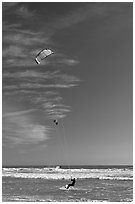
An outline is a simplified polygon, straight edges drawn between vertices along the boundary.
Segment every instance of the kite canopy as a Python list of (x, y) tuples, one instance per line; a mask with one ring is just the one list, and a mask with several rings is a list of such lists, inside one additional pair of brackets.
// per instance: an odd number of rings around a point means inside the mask
[(39, 64), (41, 63), (41, 60), (43, 60), (47, 57), (54, 53), (55, 52), (53, 52), (49, 49), (43, 49), (45, 50), (41, 50), (37, 55), (35, 59), (36, 63)]

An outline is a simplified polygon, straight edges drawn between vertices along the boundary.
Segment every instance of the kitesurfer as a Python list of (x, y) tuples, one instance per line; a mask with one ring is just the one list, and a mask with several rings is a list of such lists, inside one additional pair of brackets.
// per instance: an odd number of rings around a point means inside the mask
[(71, 179), (72, 183), (71, 183), (67, 185), (66, 184), (66, 189), (69, 189), (69, 187), (74, 186), (76, 181), (76, 179), (74, 177), (73, 180), (71, 176)]

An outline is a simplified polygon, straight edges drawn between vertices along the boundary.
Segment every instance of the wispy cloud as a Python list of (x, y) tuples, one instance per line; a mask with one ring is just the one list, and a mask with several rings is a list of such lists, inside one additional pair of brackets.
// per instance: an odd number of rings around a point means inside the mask
[(31, 109), (27, 110), (14, 112), (6, 113), (2, 115), (3, 119), (5, 117), (11, 117), (20, 115), (25, 114), (27, 114), (31, 112), (35, 111), (35, 109)]
[[(71, 75), (60, 73), (59, 71), (51, 72), (50, 71), (44, 72), (36, 71), (28, 70), (30, 71), (18, 72), (14, 72), (16, 73), (10, 72), (4, 72), (3, 75), (3, 90), (8, 90), (9, 88), (10, 92), (12, 90), (25, 89), (23, 90), (31, 89), (50, 88), (68, 88), (72, 86), (72, 87), (77, 85), (78, 81), (79, 82), (81, 81), (76, 77)], [(12, 80), (15, 79), (17, 80)]]
[(33, 18), (35, 16), (35, 12), (34, 11), (30, 11), (26, 6), (22, 6), (18, 8), (15, 12), (17, 15), (25, 19)]
[[(8, 113), (4, 114), (3, 123), (3, 135), (4, 141), (3, 139), (4, 144), (9, 144), (13, 145), (20, 144), (37, 144), (41, 142), (41, 141), (45, 141), (49, 139), (48, 135), (51, 129), (50, 127), (37, 124), (33, 124), (31, 120), (26, 114), (26, 113), (28, 114), (28, 111), (24, 112), (25, 111), (19, 111), (21, 112)], [(33, 110), (29, 111), (29, 112), (30, 113)]]
[(23, 46), (33, 46), (33, 44), (38, 46), (42, 44), (43, 43), (48, 43), (48, 38), (40, 38), (40, 34), (38, 33), (15, 33), (17, 34), (12, 33), (10, 34), (6, 34), (8, 35), (3, 36), (3, 40), (5, 43), (14, 44), (20, 45)]
[[(13, 28), (13, 31), (9, 32), (10, 31), (2, 31), (4, 32), (3, 41), (3, 63), (4, 67), (23, 66), (37, 66), (37, 65), (34, 60), (37, 53), (37, 51), (41, 50), (41, 49), (44, 43), (45, 44), (47, 45), (49, 43), (49, 39), (44, 37), (43, 38), (43, 33), (36, 33), (29, 31), (22, 33), (23, 32), (19, 29), (16, 31), (15, 32)], [(46, 64), (46, 60), (45, 62), (42, 64)]]
[(2, 7), (4, 12), (8, 15), (15, 15), (21, 17), (23, 19), (29, 19), (34, 17), (35, 12), (28, 9), (28, 8), (27, 4), (23, 4), (22, 6), (22, 2), (18, 3), (20, 2), (3, 2)]
[[(63, 25), (63, 21), (59, 19), (50, 18), (49, 23), (45, 21), (40, 21), (40, 15), (36, 13), (36, 10), (31, 10), (30, 4), (20, 3), (8, 3), (3, 5), (3, 54), (3, 96), (8, 100), (15, 100), (20, 103), (27, 102), (31, 104), (32, 110), (28, 110), (28, 114), (33, 110), (38, 109), (42, 109), (47, 119), (55, 117), (60, 118), (65, 117), (68, 112), (72, 110), (70, 107), (63, 104), (63, 98), (60, 94), (60, 89), (66, 89), (71, 88), (77, 86), (80, 81), (78, 77), (66, 73), (66, 68), (72, 67), (80, 62), (72, 56), (66, 56), (61, 49), (61, 51), (57, 49), (55, 44), (51, 38), (57, 29), (62, 29)], [(28, 129), (32, 130), (30, 134), (34, 131), (39, 130), (39, 125), (36, 130), (29, 121), (29, 126), (27, 129), (27, 123), (22, 125), (16, 120), (17, 116), (22, 122), (23, 115), (25, 117), (25, 112), (19, 111), (11, 113), (13, 112), (6, 113), (3, 116), (4, 119), (8, 118), (7, 124), (10, 120), (8, 117), (13, 118), (14, 123), (19, 129), (20, 132), (20, 126), (24, 131), (26, 128), (25, 135), (28, 135)], [(37, 53), (46, 46), (52, 48), (55, 54), (51, 57), (47, 58), (47, 60), (43, 60), (40, 67), (37, 65), (34, 60)], [(67, 27), (71, 23), (69, 17), (64, 16)], [(40, 127), (41, 131), (41, 136), (47, 129)], [(21, 139), (16, 137), (12, 140), (17, 141), (21, 143)], [(36, 24), (33, 22), (40, 22), (37, 26), (40, 29), (35, 29)], [(21, 132), (14, 133), (13, 131), (13, 135), (21, 134)], [(52, 107), (49, 106), (49, 103), (52, 104)], [(43, 27), (42, 22), (45, 22)], [(53, 25), (56, 23), (56, 26)]]
[(51, 109), (57, 107), (58, 108), (59, 107), (67, 109), (68, 108), (69, 110), (70, 106), (67, 106), (63, 104), (59, 103), (60, 104), (56, 104), (52, 101), (48, 101), (50, 102), (46, 102), (44, 105), (45, 108), (47, 109)]
[(106, 15), (110, 12), (107, 11), (109, 7), (109, 11), (112, 11), (111, 6), (108, 5), (103, 3), (104, 2), (98, 3), (99, 4), (93, 2), (93, 3), (86, 2), (82, 3), (81, 1), (80, 5), (78, 2), (78, 7), (77, 5), (76, 9), (72, 9), (67, 13), (61, 17), (61, 16), (49, 22), (50, 25), (47, 26), (52, 28), (52, 33), (56, 32), (57, 30), (61, 30), (65, 28), (67, 28), (82, 22), (85, 20), (91, 19), (96, 16), (97, 17), (104, 16), (102, 15)]
[(61, 59), (56, 59), (55, 63), (58, 64), (66, 65), (69, 66), (73, 66), (79, 63), (79, 61), (74, 59), (69, 59), (68, 57), (66, 58), (62, 57)]
[[(6, 79), (8, 83), (10, 78), (11, 79), (13, 78), (25, 80), (25, 82), (29, 82), (33, 83), (34, 82), (39, 82), (34, 84), (36, 85), (37, 84), (37, 87), (41, 85), (43, 85), (43, 81), (46, 86), (47, 84), (47, 79), (49, 84), (50, 81), (51, 83), (55, 82), (55, 84), (66, 83), (68, 83), (67, 84), (80, 82), (80, 81), (77, 77), (64, 73), (59, 72), (61, 71), (56, 71), (52, 72), (48, 71), (44, 72), (40, 71), (26, 70), (28, 71), (12, 72), (3, 72), (3, 78), (5, 83), (6, 83)], [(12, 84), (15, 82), (11, 81)], [(21, 84), (20, 80), (19, 83), (20, 84)]]
[(48, 118), (53, 119), (51, 118), (56, 118), (58, 119), (63, 118), (65, 117), (67, 112), (70, 112), (70, 107), (60, 103), (60, 100), (59, 103), (53, 100), (51, 101), (49, 101), (43, 104), (45, 112), (45, 114), (46, 114)]
[(47, 115), (47, 117), (51, 119), (52, 117), (52, 119), (56, 118), (57, 119), (64, 118), (65, 117), (67, 112), (70, 112), (70, 110), (66, 108), (47, 108), (49, 109), (45, 109), (47, 110), (45, 111)]
[[(72, 9), (67, 13), (61, 17), (61, 16), (50, 22), (52, 29), (53, 30), (52, 33), (56, 32), (57, 30), (61, 30), (73, 26), (78, 25), (76, 24), (81, 23), (84, 21), (89, 21), (90, 23), (94, 20), (92, 19), (100, 19), (102, 18), (105, 23), (104, 25), (98, 25), (99, 28), (103, 28), (101, 27), (104, 26), (106, 27), (106, 23), (107, 19), (111, 18), (112, 14), (114, 17), (114, 14), (117, 15), (121, 16), (122, 14), (122, 20), (124, 16), (124, 18), (126, 23), (128, 22), (129, 24), (129, 19), (124, 15), (125, 13), (125, 9), (131, 4), (128, 4), (128, 2), (111, 3), (99, 2), (80, 2), (82, 3), (78, 3), (78, 7), (75, 8), (77, 9)], [(118, 26), (120, 26), (120, 23), (123, 21), (119, 21), (121, 22), (118, 22)], [(127, 15), (131, 15), (131, 12), (130, 14)]]
[[(12, 4), (8, 3), (2, 7), (7, 9), (2, 11), (4, 12), (3, 17), (3, 40), (2, 38), (3, 44), (3, 68), (7, 67), (22, 66), (37, 66), (37, 65), (34, 60), (37, 53), (41, 50), (47, 46), (47, 47), (51, 46), (56, 47), (51, 38), (52, 34), (52, 29), (54, 34), (55, 30), (53, 25), (54, 21), (50, 20), (52, 27), (51, 29), (47, 26), (42, 27), (42, 23), (41, 23), (40, 27), (36, 33), (33, 29), (33, 26), (28, 29), (24, 29), (24, 25), (27, 23), (27, 27), (32, 24), (31, 19), (34, 21), (33, 16), (36, 20), (40, 17), (36, 14), (36, 11), (31, 11), (25, 3), (23, 4), (17, 3), (19, 4)], [(59, 56), (59, 54), (54, 48), (54, 51), (55, 55), (53, 56), (51, 60), (43, 60), (41, 65), (52, 64), (61, 64), (69, 66), (78, 64), (78, 60), (75, 60), (74, 57), (72, 58), (69, 56)], [(19, 19), (16, 17), (20, 16), (23, 19), (25, 18), (25, 20), (15, 20), (13, 24), (13, 22), (9, 20), (9, 15), (17, 15), (13, 17), (15, 18), (13, 19)], [(12, 7), (15, 9), (8, 9)], [(44, 31), (44, 27), (46, 28)], [(59, 23), (59, 18), (58, 21)], [(46, 21), (45, 24), (46, 26)], [(27, 21), (26, 20), (27, 17)]]
[[(2, 40), (3, 46), (3, 68), (7, 67), (22, 66), (36, 66), (36, 64), (34, 61), (35, 57), (37, 53), (37, 50), (41, 50), (43, 45), (47, 45), (51, 42), (49, 42), (49, 37), (45, 36), (44, 37), (44, 32), (40, 32), (38, 31), (36, 32), (28, 26), (31, 25), (31, 21), (33, 22), (36, 16), (36, 15), (35, 11), (32, 11), (28, 9), (27, 3), (22, 4), (18, 3), (18, 4), (3, 3), (3, 36)], [(14, 22), (9, 20), (14, 18)], [(28, 29), (24, 29), (24, 27), (28, 27)]]
[(19, 89), (17, 90), (24, 89), (39, 89), (54, 88), (70, 88), (78, 85), (74, 84), (71, 84), (73, 83), (67, 84), (66, 83), (64, 84), (65, 83), (59, 84), (60, 83), (54, 84), (45, 84), (47, 85), (43, 84), (29, 83), (23, 83), (19, 85), (19, 87), (16, 85), (11, 85), (11, 86), (9, 85), (5, 86), (4, 89), (12, 91), (10, 90), (15, 90)]
[(3, 57), (6, 57), (6, 59), (8, 55), (8, 59), (10, 57), (20, 57), (24, 59), (25, 57), (26, 59), (26, 53), (25, 55), (24, 48), (22, 47), (20, 47), (13, 45), (10, 46), (4, 49), (2, 53)]
[(74, 59), (64, 59), (60, 62), (62, 63), (66, 63), (64, 64), (71, 66), (69, 65), (74, 65), (79, 63), (79, 61)]
[[(73, 75), (64, 74), (59, 71), (50, 72), (50, 71), (43, 72), (31, 70), (26, 70), (28, 71), (8, 72), (7, 71), (3, 73), (3, 94), (4, 96), (13, 97), (13, 96), (19, 101), (27, 101), (33, 105), (34, 105), (34, 108), (41, 109), (43, 109), (44, 112), (48, 118), (52, 117), (52, 118), (57, 116), (57, 118), (65, 117), (68, 111), (69, 112), (70, 111), (69, 106), (65, 106), (62, 102), (62, 98), (59, 94), (57, 89), (70, 88), (76, 86), (80, 81), (77, 77), (71, 76)], [(48, 90), (51, 89), (50, 91)]]

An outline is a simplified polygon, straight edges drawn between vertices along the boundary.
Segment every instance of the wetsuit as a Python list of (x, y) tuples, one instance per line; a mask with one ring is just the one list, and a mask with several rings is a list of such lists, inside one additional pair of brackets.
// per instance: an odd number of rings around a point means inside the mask
[(72, 183), (68, 184), (66, 188), (68, 189), (70, 186), (74, 186), (76, 181), (74, 177), (72, 180), (71, 178)]

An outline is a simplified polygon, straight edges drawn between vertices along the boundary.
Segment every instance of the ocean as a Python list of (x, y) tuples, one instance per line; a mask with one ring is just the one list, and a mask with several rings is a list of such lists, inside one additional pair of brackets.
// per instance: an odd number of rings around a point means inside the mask
[[(129, 202), (133, 201), (133, 166), (73, 166), (69, 168), (68, 166), (54, 167), (37, 166), (35, 167), (2, 167), (2, 201), (5, 202)], [(76, 178), (76, 182), (74, 187), (71, 187), (68, 191), (65, 187), (66, 184), (70, 183), (71, 176)]]

